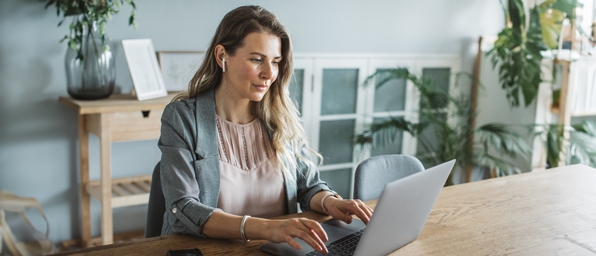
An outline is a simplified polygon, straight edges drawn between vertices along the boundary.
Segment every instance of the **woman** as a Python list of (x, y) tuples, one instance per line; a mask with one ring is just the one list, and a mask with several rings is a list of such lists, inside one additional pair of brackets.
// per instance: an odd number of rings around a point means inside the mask
[(298, 250), (301, 246), (294, 241), (294, 237), (304, 240), (316, 250), (325, 253), (326, 234), (316, 221), (300, 218), (281, 220), (269, 220), (265, 218), (297, 212), (297, 202), (304, 211), (314, 210), (350, 223), (353, 213), (367, 223), (373, 211), (359, 200), (343, 200), (320, 179), (311, 156), (321, 156), (307, 147), (305, 135), (298, 118), (298, 112), (288, 95), (289, 80), (292, 73), (292, 58), (290, 37), (273, 14), (258, 6), (242, 6), (226, 14), (219, 26), (204, 59), (203, 63), (189, 84), (189, 90), (166, 107), (162, 116), (162, 127), (159, 145), (162, 152), (161, 177), (167, 207), (161, 234), (182, 233), (204, 237), (234, 239), (262, 239), (274, 242), (286, 242)]

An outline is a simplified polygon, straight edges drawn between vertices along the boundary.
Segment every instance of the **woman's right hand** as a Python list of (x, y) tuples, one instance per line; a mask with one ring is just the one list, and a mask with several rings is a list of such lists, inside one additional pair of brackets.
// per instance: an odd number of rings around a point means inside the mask
[[(317, 251), (325, 254), (328, 252), (324, 242), (329, 241), (326, 233), (318, 222), (305, 218), (296, 218), (273, 220), (255, 217), (246, 218), (244, 231), (247, 239), (264, 240), (268, 240), (275, 243), (287, 243), (295, 249), (300, 250), (302, 246), (293, 239), (296, 238), (303, 240)], [(205, 235), (212, 238), (235, 239), (241, 239), (240, 230), (242, 216), (229, 214), (222, 211), (214, 211), (210, 218), (203, 224), (202, 230)]]
[(295, 249), (300, 250), (301, 248), (300, 244), (293, 240), (294, 238), (298, 238), (306, 242), (317, 251), (327, 254), (327, 249), (324, 243), (328, 241), (328, 238), (324, 230), (318, 222), (305, 218), (290, 218), (292, 219), (278, 220), (273, 220), (267, 221), (266, 228), (262, 231), (266, 232), (264, 235), (269, 241), (277, 243), (283, 242), (287, 243)]

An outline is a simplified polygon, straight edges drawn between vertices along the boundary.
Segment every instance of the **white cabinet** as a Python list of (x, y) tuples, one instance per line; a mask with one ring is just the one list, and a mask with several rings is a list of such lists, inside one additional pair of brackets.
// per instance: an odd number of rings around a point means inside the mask
[(397, 134), (395, 145), (383, 147), (373, 147), (360, 151), (354, 151), (354, 136), (368, 124), (390, 118), (403, 118), (407, 120), (416, 120), (415, 112), (418, 102), (413, 85), (405, 80), (394, 80), (383, 86), (376, 88), (376, 81), (367, 87), (363, 86), (364, 80), (378, 70), (384, 69), (407, 68), (415, 74), (446, 81), (437, 81), (437, 85), (449, 87), (452, 73), (459, 72), (460, 60), (458, 56), (344, 55), (315, 55), (297, 54), (294, 60), (294, 73), (289, 93), (294, 97), (301, 112), (302, 120), (311, 147), (323, 155), (324, 159), (323, 164), (320, 168), (322, 178), (345, 198), (351, 198), (353, 183), (353, 172), (360, 161), (371, 156), (386, 154), (402, 154), (416, 155), (417, 141), (408, 134)]

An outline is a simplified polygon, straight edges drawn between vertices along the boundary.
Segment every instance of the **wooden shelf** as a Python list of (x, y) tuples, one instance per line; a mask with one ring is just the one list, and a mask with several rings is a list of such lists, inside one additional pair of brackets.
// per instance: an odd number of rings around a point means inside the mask
[[(112, 199), (111, 197), (112, 207), (120, 207), (145, 204), (148, 202), (151, 183), (151, 175), (140, 176), (112, 179)], [(86, 187), (87, 192), (98, 201), (101, 202), (101, 188), (99, 180), (89, 181)]]
[[(585, 111), (576, 111), (571, 113), (570, 115), (573, 117), (588, 116), (592, 116), (596, 115), (596, 110), (587, 110)], [(559, 107), (554, 105), (551, 105), (550, 111), (554, 114), (557, 115), (559, 115)]]
[[(554, 102), (558, 102), (558, 104), (551, 103), (550, 108), (550, 112), (557, 117), (557, 124), (566, 127), (572, 125), (571, 118), (575, 117), (596, 116), (596, 108), (592, 103), (594, 99), (588, 98), (593, 95), (593, 87), (591, 88), (590, 80), (584, 77), (591, 77), (595, 74), (593, 70), (596, 65), (596, 59), (592, 56), (581, 56), (579, 59), (569, 60), (554, 59), (554, 63), (560, 65), (560, 79), (560, 92), (558, 96), (558, 101), (553, 99)], [(558, 166), (564, 166), (566, 162), (566, 158), (568, 154), (566, 146), (569, 143), (570, 133), (569, 129), (565, 129), (563, 133), (564, 140), (566, 144), (559, 153), (560, 156)], [(541, 158), (545, 164), (547, 157), (546, 149), (542, 149)], [(534, 169), (543, 168), (546, 166), (533, 166)], [(553, 70), (556, 67), (552, 66)]]

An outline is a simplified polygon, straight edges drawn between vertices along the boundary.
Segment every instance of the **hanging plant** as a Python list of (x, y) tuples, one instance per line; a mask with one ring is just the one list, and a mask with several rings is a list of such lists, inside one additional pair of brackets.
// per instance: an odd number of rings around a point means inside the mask
[(84, 56), (82, 46), (84, 31), (91, 31), (91, 25), (92, 27), (95, 23), (98, 27), (99, 36), (104, 47), (109, 47), (109, 44), (104, 43), (108, 40), (105, 30), (105, 24), (111, 17), (119, 12), (123, 4), (127, 3), (133, 8), (129, 18), (128, 23), (136, 29), (135, 16), (135, 12), (136, 6), (133, 0), (48, 0), (45, 6), (46, 10), (50, 6), (54, 5), (58, 16), (62, 16), (62, 20), (58, 24), (60, 27), (67, 17), (73, 17), (69, 27), (70, 32), (61, 39), (59, 42), (68, 41), (68, 46), (77, 52), (77, 59), (83, 60)]

